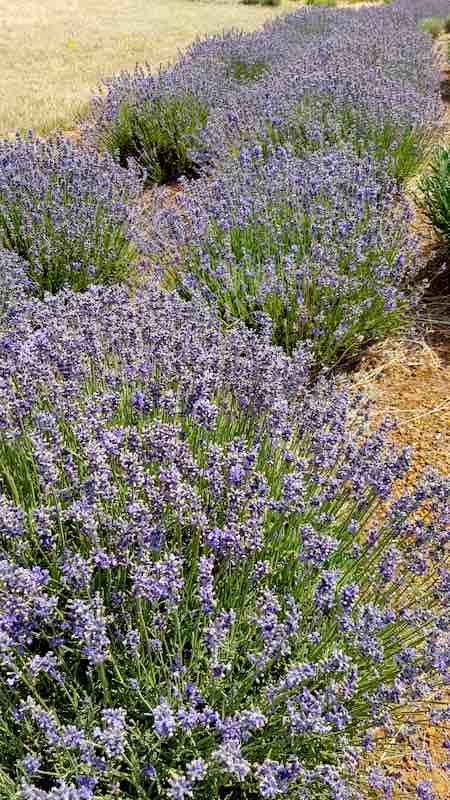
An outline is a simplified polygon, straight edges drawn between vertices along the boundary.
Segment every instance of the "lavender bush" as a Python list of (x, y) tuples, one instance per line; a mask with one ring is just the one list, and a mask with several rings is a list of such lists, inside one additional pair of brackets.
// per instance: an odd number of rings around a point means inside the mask
[(136, 225), (136, 202), (142, 187), (142, 179), (136, 169), (125, 170), (115, 164), (110, 157), (88, 153), (60, 137), (45, 142), (30, 135), (26, 138), (0, 142), (0, 245), (23, 259), (28, 277), (39, 291), (55, 292), (66, 285), (78, 290), (85, 289), (89, 283), (111, 283), (127, 276), (137, 259), (141, 244)]
[(183, 303), (173, 295), (149, 290), (132, 299), (123, 287), (91, 288), (84, 294), (61, 293), (42, 302), (24, 301), (0, 341), (1, 428), (0, 475), (0, 651), (2, 668), (0, 762), (0, 796), (46, 800), (102, 798), (272, 798), (280, 796), (329, 800), (391, 796), (396, 775), (363, 767), (381, 729), (386, 740), (414, 739), (414, 721), (429, 708), (435, 723), (449, 718), (439, 689), (448, 679), (448, 540), (441, 516), (446, 496), (445, 482), (433, 475), (411, 493), (387, 502), (409, 465), (409, 454), (387, 445), (386, 427), (368, 435), (364, 408), (324, 377), (308, 391), (308, 352), (301, 349), (290, 360), (263, 335), (256, 337), (240, 325), (224, 335), (207, 308)]
[(390, 157), (389, 171), (400, 181), (414, 172), (423, 154), (425, 131), (434, 124), (442, 109), (436, 89), (437, 83), (428, 36), (417, 28), (417, 21), (428, 13), (443, 13), (447, 6), (443, 0), (407, 2), (360, 10), (305, 7), (274, 20), (255, 33), (233, 32), (196, 41), (174, 65), (153, 74), (147, 66), (112, 78), (94, 99), (84, 127), (84, 139), (93, 146), (105, 147), (124, 164), (132, 156), (148, 169), (148, 176), (159, 183), (182, 174), (196, 174), (202, 165), (212, 169), (235, 147), (240, 148), (243, 140), (289, 143), (303, 150), (343, 140), (363, 152), (371, 143), (381, 158)]
[(311, 341), (316, 359), (325, 364), (356, 357), (364, 344), (401, 325), (403, 311), (411, 305), (410, 285), (421, 265), (415, 242), (409, 236), (411, 212), (406, 199), (399, 198), (395, 184), (371, 155), (359, 158), (349, 149), (326, 150), (300, 161), (290, 150), (279, 146), (268, 158), (258, 146), (243, 148), (238, 159), (229, 159), (215, 178), (185, 183), (177, 206), (155, 216), (152, 238), (155, 264), (167, 264), (165, 281), (187, 298), (199, 295), (211, 303), (225, 321), (241, 320), (258, 331), (271, 319), (273, 340), (291, 353), (302, 339)]

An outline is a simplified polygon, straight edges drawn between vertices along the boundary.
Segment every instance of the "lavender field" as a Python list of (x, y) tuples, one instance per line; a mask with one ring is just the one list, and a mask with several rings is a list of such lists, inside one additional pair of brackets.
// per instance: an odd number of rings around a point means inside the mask
[[(422, 732), (428, 724), (443, 731), (439, 768), (450, 768), (450, 614), (449, 479), (430, 469), (411, 487), (412, 448), (394, 445), (391, 419), (374, 426), (368, 399), (345, 378), (371, 344), (413, 325), (431, 268), (412, 226), (411, 179), (422, 179), (421, 200), (437, 233), (433, 263), (445, 270), (450, 215), (448, 157), (442, 148), (431, 171), (425, 164), (445, 114), (431, 37), (422, 19), (434, 16), (444, 32), (449, 4), (440, 0), (400, 0), (361, 8), (304, 7), (276, 17), (252, 33), (237, 30), (196, 40), (173, 65), (156, 73), (143, 66), (114, 76), (93, 97), (76, 143), (58, 133), (43, 141), (32, 133), (0, 141), (0, 800), (252, 800), (283, 797), (287, 800), (446, 800), (431, 780), (433, 761)], [(403, 770), (405, 754), (422, 768), (415, 780)]]

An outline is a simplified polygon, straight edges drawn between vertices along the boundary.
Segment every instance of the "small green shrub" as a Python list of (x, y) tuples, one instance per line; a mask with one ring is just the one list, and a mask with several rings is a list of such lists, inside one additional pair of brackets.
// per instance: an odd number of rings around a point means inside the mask
[(442, 32), (445, 24), (445, 19), (442, 17), (432, 16), (434, 17), (427, 17), (421, 20), (419, 24), (422, 29), (431, 35), (433, 39), (437, 38)]
[(337, 3), (337, 0), (306, 0), (306, 5), (315, 6), (321, 6), (336, 7)]
[(448, 254), (450, 253), (450, 148), (441, 147), (436, 149), (429, 174), (423, 176), (419, 184), (420, 195), (419, 200), (420, 205), (438, 237), (442, 249)]
[(124, 103), (121, 107), (119, 113), (112, 126), (105, 132), (102, 143), (113, 156), (125, 167), (131, 157), (146, 170), (148, 179), (157, 183), (164, 183), (184, 175), (192, 177), (196, 174), (196, 166), (189, 154), (190, 149), (194, 143), (196, 135), (205, 124), (208, 114), (207, 108), (193, 97), (186, 96), (167, 99), (158, 98), (148, 105), (138, 108)]
[(450, 14), (445, 20), (444, 25), (444, 29), (446, 33), (450, 33)]

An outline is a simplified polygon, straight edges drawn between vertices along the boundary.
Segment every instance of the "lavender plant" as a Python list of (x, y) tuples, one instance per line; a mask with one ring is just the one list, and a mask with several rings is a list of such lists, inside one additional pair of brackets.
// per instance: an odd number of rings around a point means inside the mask
[(136, 202), (142, 187), (142, 179), (136, 169), (125, 170), (115, 164), (110, 157), (89, 153), (59, 137), (45, 142), (30, 136), (0, 143), (0, 243), (2, 248), (12, 251), (23, 260), (28, 277), (38, 292), (56, 292), (65, 285), (81, 291), (90, 283), (110, 283), (126, 277), (138, 259), (141, 243), (136, 224)]
[(415, 721), (429, 709), (436, 724), (449, 716), (439, 689), (448, 678), (448, 538), (440, 515), (446, 500), (445, 482), (431, 475), (421, 486), (386, 503), (410, 464), (408, 451), (396, 452), (386, 439), (387, 426), (369, 435), (361, 402), (323, 379), (308, 391), (308, 352), (300, 349), (291, 360), (270, 344), (267, 333), (256, 337), (239, 324), (225, 335), (207, 307), (186, 304), (172, 295), (148, 290), (131, 299), (124, 287), (91, 288), (86, 292), (24, 302), (0, 342), (1, 417), (0, 500), (1, 547), (0, 574), (1, 687), (0, 796), (46, 800), (101, 798), (265, 798), (285, 796), (312, 799), (390, 797), (396, 777), (373, 768), (363, 777), (355, 768), (375, 746), (375, 732), (413, 738)]
[(166, 210), (156, 216), (152, 236), (155, 263), (166, 264), (166, 282), (187, 298), (199, 295), (211, 303), (225, 321), (242, 320), (250, 327), (259, 331), (270, 317), (274, 341), (291, 353), (302, 339), (311, 342), (316, 360), (323, 364), (356, 357), (365, 343), (398, 327), (411, 300), (409, 287), (421, 265), (415, 242), (409, 238), (410, 209), (406, 201), (398, 198), (397, 188), (370, 154), (360, 159), (349, 149), (332, 149), (299, 161), (289, 149), (279, 147), (267, 158), (260, 146), (242, 149), (239, 158), (228, 160), (215, 178), (186, 183), (177, 208)]

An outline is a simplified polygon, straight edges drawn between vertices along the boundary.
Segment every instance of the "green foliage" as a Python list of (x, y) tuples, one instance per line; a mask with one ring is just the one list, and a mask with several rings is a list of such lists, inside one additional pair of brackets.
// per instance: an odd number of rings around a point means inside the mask
[(237, 80), (244, 82), (249, 82), (257, 80), (265, 75), (269, 70), (268, 65), (262, 61), (258, 61), (251, 63), (246, 63), (242, 61), (234, 61), (232, 67), (233, 77)]
[(321, 6), (336, 7), (337, 3), (337, 0), (306, 0), (306, 5), (315, 6)]
[(124, 166), (131, 157), (146, 170), (148, 179), (157, 183), (164, 183), (184, 175), (193, 177), (196, 173), (196, 166), (189, 154), (190, 149), (194, 143), (196, 135), (206, 123), (208, 113), (206, 107), (193, 97), (186, 96), (169, 99), (156, 99), (149, 105), (137, 108), (124, 103), (115, 121), (105, 134), (102, 143), (113, 156)]
[(450, 33), (450, 14), (445, 20), (444, 25), (444, 29), (446, 33)]
[(437, 235), (442, 250), (450, 255), (450, 147), (440, 147), (436, 149), (429, 174), (422, 177), (419, 185), (420, 193), (419, 202), (429, 222)]
[(433, 39), (437, 38), (442, 32), (444, 28), (445, 22), (445, 18), (441, 17), (434, 16), (432, 17), (427, 17), (423, 19), (419, 22), (420, 27), (425, 31), (431, 35)]

